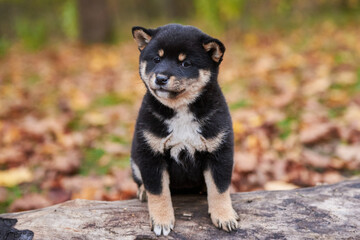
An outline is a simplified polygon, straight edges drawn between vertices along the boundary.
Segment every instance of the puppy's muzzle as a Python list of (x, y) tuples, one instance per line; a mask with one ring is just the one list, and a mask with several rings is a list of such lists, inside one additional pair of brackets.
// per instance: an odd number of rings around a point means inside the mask
[(159, 86), (163, 86), (167, 84), (169, 80), (169, 77), (164, 75), (160, 75), (160, 74), (156, 76), (155, 83)]

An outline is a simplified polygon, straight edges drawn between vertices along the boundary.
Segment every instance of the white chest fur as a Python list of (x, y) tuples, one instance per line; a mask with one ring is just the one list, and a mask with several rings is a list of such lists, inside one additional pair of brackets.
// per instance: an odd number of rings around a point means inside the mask
[(223, 140), (226, 133), (225, 131), (220, 132), (214, 137), (209, 139), (205, 139), (201, 134), (201, 127), (199, 122), (195, 118), (193, 114), (189, 110), (187, 106), (182, 108), (178, 109), (176, 115), (172, 118), (165, 121), (166, 124), (170, 133), (167, 137), (163, 138), (159, 138), (150, 132), (146, 131), (143, 132), (145, 138), (147, 142), (150, 146), (154, 152), (164, 153), (165, 150), (170, 149), (170, 153), (173, 158), (177, 161), (179, 161), (178, 156), (181, 151), (186, 149), (191, 155), (194, 155), (195, 151), (204, 151), (213, 152), (219, 147)]
[(195, 119), (192, 113), (188, 109), (187, 107), (183, 107), (177, 111), (177, 114), (171, 119), (164, 122), (168, 125), (168, 129), (170, 133), (165, 144), (165, 149), (170, 149), (171, 156), (176, 160), (177, 160), (178, 155), (183, 149), (187, 149), (190, 154), (193, 156), (196, 150), (201, 151), (206, 151), (206, 142), (205, 138), (201, 134), (200, 125)]

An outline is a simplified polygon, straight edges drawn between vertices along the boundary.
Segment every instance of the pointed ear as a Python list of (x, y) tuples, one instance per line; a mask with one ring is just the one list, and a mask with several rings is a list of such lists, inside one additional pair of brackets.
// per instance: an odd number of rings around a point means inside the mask
[(225, 48), (222, 42), (221, 43), (218, 39), (210, 38), (203, 42), (203, 45), (204, 49), (208, 52), (213, 60), (214, 61), (220, 64), (223, 58), (224, 52), (225, 52)]
[(143, 28), (143, 27), (136, 26), (132, 28), (132, 34), (134, 39), (137, 43), (138, 45), (138, 49), (141, 51), (145, 48), (152, 38), (152, 30)]

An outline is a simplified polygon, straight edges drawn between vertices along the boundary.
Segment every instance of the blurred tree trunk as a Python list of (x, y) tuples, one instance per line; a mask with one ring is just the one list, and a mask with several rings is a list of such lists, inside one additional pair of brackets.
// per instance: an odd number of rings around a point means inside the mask
[(113, 13), (110, 8), (109, 0), (78, 0), (79, 20), (79, 26), (80, 40), (86, 43), (90, 43), (109, 42), (113, 35)]

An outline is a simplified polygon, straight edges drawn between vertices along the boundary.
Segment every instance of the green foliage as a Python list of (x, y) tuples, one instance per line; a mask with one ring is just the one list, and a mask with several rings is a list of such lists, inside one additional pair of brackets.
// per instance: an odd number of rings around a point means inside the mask
[(67, 128), (69, 128), (69, 130), (76, 131), (80, 131), (85, 129), (86, 127), (82, 121), (82, 120), (84, 113), (82, 112), (76, 112), (74, 116), (68, 124), (67, 123)]
[(280, 0), (282, 1), (278, 1), (276, 7), (276, 12), (281, 15), (287, 15), (291, 13), (293, 2), (292, 0)]
[(200, 20), (204, 20), (202, 21), (208, 24), (208, 25), (216, 30), (220, 30), (221, 29), (221, 25), (218, 13), (218, 1), (216, 0), (195, 0), (194, 3), (196, 13), (196, 17)]
[(235, 110), (241, 108), (248, 107), (250, 105), (249, 101), (248, 101), (244, 99), (240, 100), (240, 101), (230, 104), (229, 108), (231, 109), (229, 110)]
[(63, 4), (62, 8), (61, 9), (61, 23), (62, 29), (65, 35), (68, 39), (75, 40), (78, 36), (78, 21), (77, 23), (78, 18), (77, 5), (75, 0), (66, 0)]
[(94, 106), (99, 107), (103, 107), (117, 105), (123, 103), (132, 103), (130, 99), (127, 98), (116, 93), (108, 93), (97, 98), (94, 102)]
[(210, 28), (216, 31), (223, 31), (228, 23), (239, 19), (241, 15), (244, 6), (245, 0), (221, 0), (223, 1), (217, 0), (194, 0), (194, 4), (195, 8), (196, 16), (199, 21), (205, 23)]
[[(103, 149), (97, 148), (92, 148), (90, 149), (86, 149), (84, 155), (84, 159), (81, 166), (79, 173), (84, 176), (86, 176), (92, 174), (101, 175), (107, 175), (112, 167), (117, 167), (124, 168), (129, 166), (129, 156), (114, 156), (106, 155), (106, 153)], [(99, 162), (102, 157), (108, 157), (109, 161), (105, 164), (103, 164)]]
[(22, 18), (18, 18), (15, 25), (16, 33), (17, 37), (20, 39), (25, 48), (29, 50), (36, 50), (40, 48), (45, 45), (48, 39), (48, 34), (45, 22), (42, 20), (33, 20)]
[(337, 107), (329, 108), (328, 110), (328, 114), (329, 118), (333, 119), (339, 117), (343, 114), (346, 109), (345, 107), (341, 106), (342, 107)]
[(5, 56), (5, 55), (7, 52), (11, 45), (10, 41), (4, 38), (0, 38), (0, 57)]
[(287, 118), (277, 123), (277, 128), (279, 129), (280, 133), (280, 137), (281, 139), (285, 139), (292, 133), (294, 126), (295, 122), (296, 124), (296, 119), (295, 119), (291, 117), (287, 117)]
[(0, 202), (0, 213), (8, 212), (8, 209), (11, 204), (14, 200), (19, 198), (23, 196), (23, 193), (20, 187), (21, 186), (16, 186), (12, 187), (5, 188), (7, 189), (7, 193), (8, 197), (7, 197), (6, 201), (2, 202)]
[(130, 157), (128, 156), (124, 157), (118, 158), (114, 158), (112, 162), (114, 166), (121, 168), (126, 168), (130, 166)]
[(245, 0), (222, 0), (220, 4), (220, 0), (219, 2), (219, 10), (221, 17), (222, 20), (227, 22), (236, 20), (240, 18), (245, 4)]
[(123, 144), (129, 144), (129, 143), (128, 139), (122, 137), (116, 136), (110, 136), (110, 140), (113, 142)]
[(106, 173), (108, 169), (103, 167), (99, 167), (98, 162), (103, 155), (104, 157), (105, 151), (102, 149), (97, 148), (93, 148), (91, 149), (87, 149), (85, 150), (84, 159), (81, 166), (80, 170), (80, 174), (85, 176), (90, 174), (92, 172), (90, 171), (95, 171), (96, 174), (98, 174), (102, 175)]
[(360, 91), (360, 67), (357, 71), (357, 81), (355, 85), (355, 89), (356, 91)]

